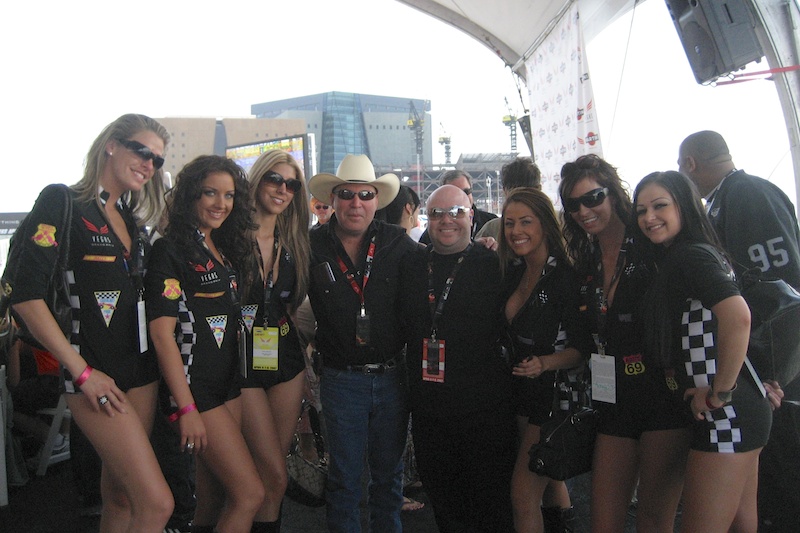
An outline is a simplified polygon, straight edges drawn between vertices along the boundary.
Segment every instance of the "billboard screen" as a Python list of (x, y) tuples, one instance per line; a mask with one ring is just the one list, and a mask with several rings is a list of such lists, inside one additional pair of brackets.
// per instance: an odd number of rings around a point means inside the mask
[(248, 172), (260, 155), (268, 150), (281, 149), (290, 153), (299, 164), (307, 180), (316, 173), (314, 134), (301, 134), (241, 145), (227, 147), (225, 156), (233, 160)]

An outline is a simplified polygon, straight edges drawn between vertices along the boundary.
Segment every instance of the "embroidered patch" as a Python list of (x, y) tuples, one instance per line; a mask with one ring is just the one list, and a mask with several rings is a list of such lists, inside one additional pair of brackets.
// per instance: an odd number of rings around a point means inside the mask
[(32, 237), (32, 241), (37, 245), (43, 247), (50, 247), (58, 245), (55, 238), (56, 231), (56, 227), (48, 224), (38, 224), (36, 233)]
[(220, 348), (224, 340), (227, 322), (227, 315), (216, 315), (218, 316), (205, 317), (210, 327), (219, 348)]
[(110, 322), (117, 307), (117, 303), (120, 295), (120, 291), (96, 291), (94, 294), (98, 305), (107, 327), (109, 328)]
[(164, 280), (164, 291), (162, 292), (162, 296), (170, 300), (175, 300), (179, 298), (181, 294), (181, 289), (179, 280), (172, 278)]
[(226, 293), (223, 291), (221, 292), (215, 292), (211, 293), (203, 292), (196, 292), (194, 295), (195, 297), (200, 298), (211, 299), (218, 298), (224, 295)]
[(208, 272), (212, 270), (214, 266), (214, 265), (210, 258), (205, 265), (197, 264), (193, 264), (193, 267), (196, 272)]
[(81, 217), (83, 222), (87, 229), (96, 234), (100, 234), (104, 235), (109, 233), (108, 225), (104, 225), (99, 228), (91, 222), (85, 218)]
[(83, 257), (83, 261), (94, 262), (103, 262), (110, 263), (116, 260), (116, 256), (102, 255), (88, 255), (88, 254)]
[(258, 304), (254, 304), (250, 305), (243, 305), (241, 309), (242, 316), (244, 323), (247, 328), (248, 332), (252, 333), (252, 329), (257, 312), (258, 308)]

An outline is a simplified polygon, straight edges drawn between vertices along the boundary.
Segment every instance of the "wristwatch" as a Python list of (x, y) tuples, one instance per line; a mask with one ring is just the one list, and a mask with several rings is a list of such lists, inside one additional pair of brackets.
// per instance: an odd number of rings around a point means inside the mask
[(708, 389), (706, 404), (711, 406), (710, 399), (715, 395), (719, 400), (723, 402), (723, 406), (731, 402), (732, 398), (733, 391), (735, 390), (736, 386), (731, 389), (727, 391), (714, 391), (713, 386)]
[(733, 389), (726, 391), (713, 391), (712, 387), (712, 394), (715, 394), (717, 398), (718, 398), (726, 404), (731, 402), (732, 399)]

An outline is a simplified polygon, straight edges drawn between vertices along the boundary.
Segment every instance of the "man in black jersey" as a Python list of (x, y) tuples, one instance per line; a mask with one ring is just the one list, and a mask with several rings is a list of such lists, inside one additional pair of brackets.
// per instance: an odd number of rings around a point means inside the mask
[(400, 296), (407, 349), (407, 358), (413, 418), (413, 434), (418, 470), (433, 507), (439, 532), (513, 532), (511, 519), (510, 482), (516, 451), (516, 439), (511, 392), (511, 372), (500, 354), (498, 341), (502, 327), (499, 262), (496, 254), (471, 240), (471, 203), (462, 189), (452, 185), (442, 185), (428, 199), (429, 233), (432, 243), (428, 249), (407, 256), (401, 269)]
[[(700, 131), (688, 136), (680, 146), (678, 162), (679, 169), (693, 181), (706, 201), (708, 215), (724, 247), (731, 256), (738, 278), (746, 270), (757, 267), (767, 276), (783, 280), (800, 290), (800, 234), (794, 206), (786, 195), (774, 184), (761, 178), (750, 175), (735, 167), (726, 142), (719, 133), (712, 131)], [(785, 395), (782, 407), (774, 412), (770, 440), (760, 455), (758, 508), (759, 514), (759, 531), (768, 532), (800, 531), (800, 492), (796, 491), (800, 483), (800, 403), (800, 378), (789, 384), (782, 383)]]

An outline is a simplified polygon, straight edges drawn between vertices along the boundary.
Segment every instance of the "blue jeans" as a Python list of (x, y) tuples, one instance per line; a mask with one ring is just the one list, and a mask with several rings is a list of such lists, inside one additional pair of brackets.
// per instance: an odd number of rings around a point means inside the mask
[(368, 488), (369, 528), (374, 533), (393, 533), (402, 531), (400, 512), (402, 504), (402, 456), (405, 444), (408, 416), (407, 400), (400, 367), (379, 375), (368, 375), (325, 367), (322, 372), (321, 394), (330, 458), (328, 482), (326, 490), (327, 505), (326, 510), (329, 533), (357, 533), (361, 531), (359, 504), (362, 496), (361, 483), (365, 455), (367, 456), (370, 478)]

